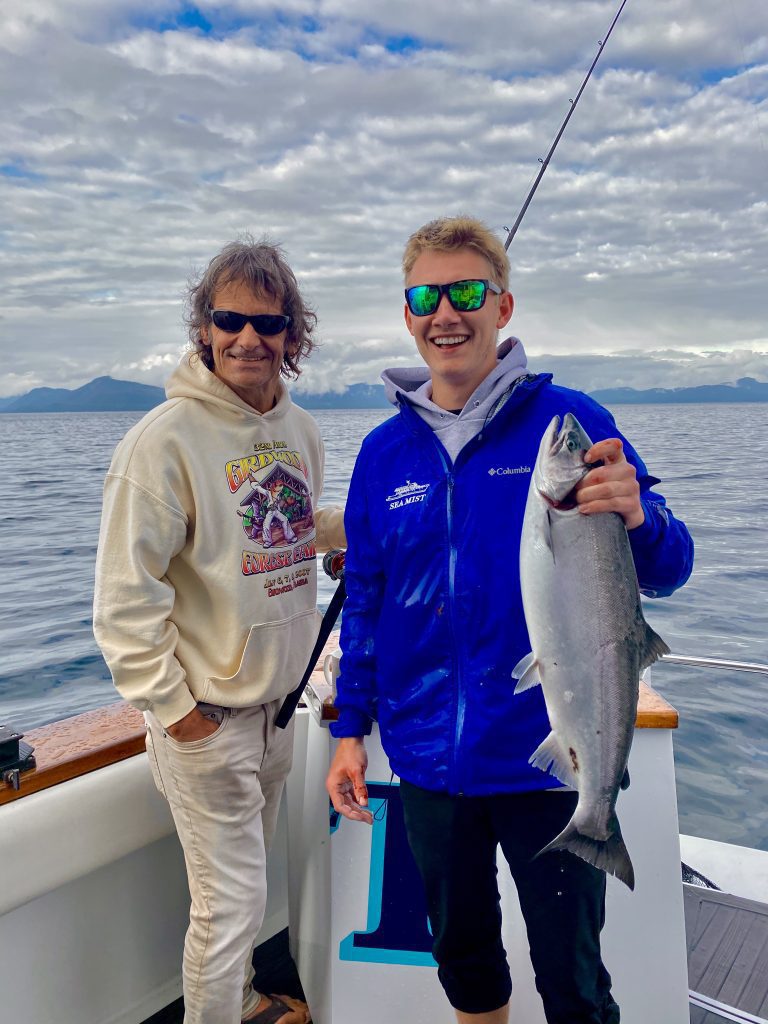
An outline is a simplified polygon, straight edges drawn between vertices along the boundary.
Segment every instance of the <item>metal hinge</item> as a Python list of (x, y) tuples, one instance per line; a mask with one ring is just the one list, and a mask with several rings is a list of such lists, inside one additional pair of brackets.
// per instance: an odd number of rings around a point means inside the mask
[(34, 748), (26, 743), (22, 742), (23, 734), (17, 732), (6, 726), (0, 726), (0, 776), (4, 784), (16, 791), (20, 790), (21, 780), (21, 773), (35, 767), (36, 763), (33, 754)]

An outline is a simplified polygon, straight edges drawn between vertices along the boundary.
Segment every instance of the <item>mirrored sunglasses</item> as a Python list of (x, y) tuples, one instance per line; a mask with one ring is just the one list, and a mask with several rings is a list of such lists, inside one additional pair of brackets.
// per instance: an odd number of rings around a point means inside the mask
[(450, 304), (458, 312), (468, 312), (478, 310), (483, 306), (489, 290), (495, 294), (502, 294), (502, 289), (494, 283), (487, 280), (471, 279), (442, 284), (427, 284), (410, 287), (405, 290), (405, 299), (411, 313), (416, 316), (430, 315), (436, 311), (443, 295), (447, 295)]
[(249, 315), (227, 310), (210, 310), (210, 314), (213, 324), (219, 329), (227, 333), (238, 333), (244, 329), (246, 323), (250, 323), (257, 334), (264, 336), (274, 336), (287, 329), (291, 321), (291, 316), (280, 314), (263, 314)]

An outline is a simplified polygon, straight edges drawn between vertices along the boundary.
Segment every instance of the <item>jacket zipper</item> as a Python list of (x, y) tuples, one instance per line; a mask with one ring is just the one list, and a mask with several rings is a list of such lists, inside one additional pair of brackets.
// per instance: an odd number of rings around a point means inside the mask
[[(445, 451), (437, 436), (418, 415), (404, 396), (399, 394), (396, 399), (407, 424), (410, 417), (410, 429), (415, 432), (422, 430), (431, 437), (446, 476), (447, 484), (446, 496), (449, 549), (448, 575), (449, 581), (449, 611), (454, 661), (456, 667), (454, 691), (456, 714), (451, 771), (451, 791), (463, 796), (459, 786), (459, 754), (464, 725), (466, 701), (465, 687), (463, 682), (462, 661), (457, 641), (455, 601), (455, 573), (458, 554), (453, 535), (453, 493), (455, 481), (455, 465), (449, 467)], [(507, 405), (517, 392), (525, 399), (534, 393), (534, 389), (525, 385), (534, 383), (538, 379), (529, 374), (517, 379), (501, 405)], [(483, 439), (489, 426), (487, 421), (471, 444), (474, 449)], [(459, 455), (459, 461), (466, 461), (468, 457), (467, 447)], [(552, 379), (550, 374), (544, 381)]]
[(461, 654), (458, 647), (457, 638), (455, 600), (455, 585), (457, 550), (454, 540), (453, 515), (453, 499), (455, 479), (452, 469), (448, 465), (439, 445), (438, 450), (447, 478), (446, 503), (448, 534), (448, 587), (449, 615), (455, 670), (455, 688), (454, 692), (456, 712), (454, 740), (452, 755), (452, 790), (458, 792), (459, 768), (459, 750), (464, 726), (465, 698), (463, 680)]

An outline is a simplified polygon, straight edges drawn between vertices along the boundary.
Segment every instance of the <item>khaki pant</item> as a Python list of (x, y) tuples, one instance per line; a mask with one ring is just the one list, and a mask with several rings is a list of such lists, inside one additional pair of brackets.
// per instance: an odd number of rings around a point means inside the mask
[(263, 920), (266, 901), (266, 849), (274, 836), (281, 795), (292, 757), (293, 720), (286, 730), (275, 729), (274, 721), (282, 701), (243, 709), (224, 709), (202, 704), (201, 709), (223, 715), (218, 731), (200, 740), (180, 743), (171, 737), (152, 714), (146, 711), (148, 754), (156, 785), (168, 801), (184, 853), (191, 898), (190, 922), (185, 941), (183, 964), (185, 1024), (236, 1024), (257, 1006), (259, 996), (252, 990), (251, 954)]

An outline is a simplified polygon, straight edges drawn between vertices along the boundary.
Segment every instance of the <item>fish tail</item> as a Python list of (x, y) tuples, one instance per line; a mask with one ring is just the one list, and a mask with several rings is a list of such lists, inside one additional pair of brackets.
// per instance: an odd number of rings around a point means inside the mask
[(633, 890), (635, 882), (633, 866), (616, 820), (613, 835), (606, 840), (595, 839), (580, 832), (572, 820), (561, 833), (538, 853), (537, 857), (547, 852), (558, 850), (567, 850), (599, 869), (615, 876)]

